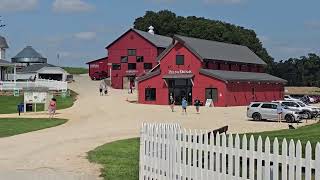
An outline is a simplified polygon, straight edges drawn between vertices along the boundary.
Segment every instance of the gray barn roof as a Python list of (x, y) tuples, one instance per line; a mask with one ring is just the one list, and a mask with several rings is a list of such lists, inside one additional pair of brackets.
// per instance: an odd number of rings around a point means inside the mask
[(154, 35), (147, 32), (131, 28), (119, 37), (114, 41), (107, 46), (106, 49), (107, 49), (124, 36), (128, 33), (132, 31), (133, 31), (148, 41), (156, 47), (161, 48), (167, 48), (172, 42), (172, 38), (160, 35), (154, 34)]
[(0, 36), (0, 48), (9, 48), (8, 43), (7, 45), (6, 39), (2, 36)]
[(32, 64), (34, 65), (27, 66), (17, 71), (20, 73), (32, 73), (36, 72), (44, 67), (56, 67), (56, 66), (49, 64)]
[(146, 73), (146, 74), (137, 78), (136, 81), (139, 82), (146, 80), (155, 76), (160, 75), (161, 71), (160, 70), (156, 70), (156, 71)]
[(132, 30), (136, 32), (152, 43), (157, 47), (165, 48), (169, 46), (172, 42), (172, 38), (165, 36), (154, 34), (154, 35), (147, 32), (135, 29)]
[(218, 70), (204, 69), (200, 69), (200, 73), (208, 76), (216, 78), (223, 81), (245, 81), (264, 82), (273, 82), (286, 83), (287, 81), (283, 79), (276, 77), (266, 73), (259, 73), (249, 72), (229, 71)]
[(19, 52), (16, 56), (12, 58), (12, 62), (17, 63), (45, 63), (47, 62), (47, 58), (45, 58), (39, 53), (34, 49), (33, 50), (32, 46), (26, 46), (23, 50)]
[(199, 56), (204, 60), (204, 59), (213, 60), (219, 60), (236, 62), (247, 63), (255, 64), (266, 65), (266, 63), (247, 47), (245, 46), (238, 45), (220, 42), (201, 39), (188, 37), (177, 35), (176, 34), (173, 38), (185, 44), (185, 46), (192, 50), (195, 54)]

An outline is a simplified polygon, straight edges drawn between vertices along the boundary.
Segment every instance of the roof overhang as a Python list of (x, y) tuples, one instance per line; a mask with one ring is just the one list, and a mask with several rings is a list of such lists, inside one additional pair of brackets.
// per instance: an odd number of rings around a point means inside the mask
[(163, 75), (163, 77), (161, 78), (166, 79), (192, 79), (194, 76), (194, 74), (190, 73), (187, 73), (183, 74), (169, 74)]
[(106, 57), (105, 57), (98, 59), (87, 62), (86, 64), (90, 64), (95, 62), (104, 60), (108, 60), (108, 56)]

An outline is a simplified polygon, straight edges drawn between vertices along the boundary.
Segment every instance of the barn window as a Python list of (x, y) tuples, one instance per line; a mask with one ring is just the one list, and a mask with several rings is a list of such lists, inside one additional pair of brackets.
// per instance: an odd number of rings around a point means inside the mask
[(184, 55), (176, 55), (176, 65), (184, 65)]
[(121, 56), (121, 63), (127, 63), (128, 61), (128, 56)]
[(136, 68), (136, 63), (128, 63), (128, 70), (135, 70)]
[(137, 56), (136, 58), (136, 62), (144, 62), (144, 57), (142, 56)]
[(152, 69), (152, 63), (144, 63), (144, 69)]
[(156, 99), (156, 88), (146, 88), (145, 91), (145, 100), (148, 101), (155, 101)]
[(112, 70), (120, 70), (121, 68), (121, 64), (112, 64)]
[(136, 54), (136, 49), (128, 49), (128, 56), (135, 56)]

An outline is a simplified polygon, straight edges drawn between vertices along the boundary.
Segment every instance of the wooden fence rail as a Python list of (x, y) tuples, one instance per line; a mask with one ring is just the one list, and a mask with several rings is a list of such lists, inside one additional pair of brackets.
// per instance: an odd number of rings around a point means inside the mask
[(305, 156), (302, 155), (302, 146), (300, 141), (295, 142), (291, 139), (288, 143), (286, 139), (282, 140), (281, 151), (276, 137), (272, 143), (268, 137), (263, 141), (260, 136), (256, 141), (252, 135), (249, 139), (246, 135), (241, 136), (229, 134), (216, 134), (200, 130), (182, 129), (178, 124), (143, 124), (141, 129), (140, 146), (140, 165), (139, 179), (144, 180), (241, 180), (320, 180), (320, 144), (318, 143), (315, 150), (315, 159), (312, 158), (312, 150), (310, 142), (307, 143), (305, 149)]

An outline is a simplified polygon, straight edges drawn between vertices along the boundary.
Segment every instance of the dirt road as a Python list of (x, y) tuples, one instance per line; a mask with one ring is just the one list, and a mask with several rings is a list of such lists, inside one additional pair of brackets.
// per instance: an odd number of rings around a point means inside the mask
[[(140, 127), (142, 122), (172, 122), (179, 123), (184, 127), (190, 128), (215, 129), (224, 125), (230, 125), (230, 132), (247, 132), (262, 131), (278, 129), (288, 127), (284, 123), (280, 125), (276, 123), (268, 122), (258, 122), (248, 121), (245, 116), (246, 107), (214, 108), (201, 108), (201, 114), (196, 114), (194, 108), (190, 106), (188, 115), (182, 115), (180, 108), (176, 106), (176, 112), (171, 112), (167, 106), (145, 105), (127, 102), (127, 98), (130, 100), (136, 99), (136, 95), (128, 95), (126, 90), (111, 90), (110, 95), (101, 97), (98, 93), (98, 88), (99, 82), (89, 80), (88, 76), (75, 76), (76, 82), (69, 85), (72, 89), (79, 93), (78, 99), (73, 107), (65, 110), (58, 111), (58, 117), (71, 120), (63, 125), (56, 127), (6, 138), (0, 138), (0, 179), (33, 179), (37, 176), (48, 176), (59, 179), (71, 180), (76, 179), (98, 179), (99, 171), (99, 166), (90, 164), (86, 158), (86, 152), (92, 150), (98, 146), (115, 140), (120, 139), (138, 136)], [(28, 114), (23, 117), (47, 117), (47, 114)], [(13, 117), (17, 115), (0, 115), (0, 117)]]

